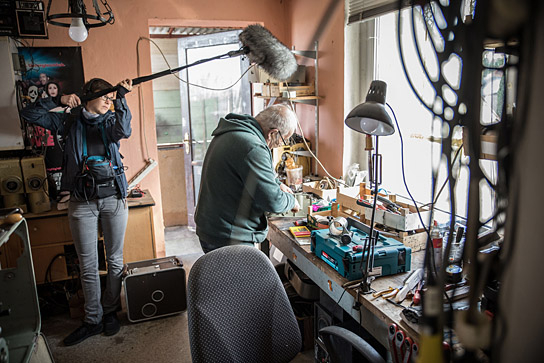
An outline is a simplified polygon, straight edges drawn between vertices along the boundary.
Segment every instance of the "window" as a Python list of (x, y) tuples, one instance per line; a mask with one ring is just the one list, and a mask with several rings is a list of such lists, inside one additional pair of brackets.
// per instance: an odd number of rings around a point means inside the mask
[[(437, 193), (445, 182), (447, 171), (445, 160), (441, 160), (441, 121), (433, 121), (433, 115), (418, 99), (412, 91), (402, 68), (397, 41), (397, 12), (378, 17), (374, 21), (374, 42), (368, 42), (369, 37), (362, 37), (358, 45), (361, 55), (368, 49), (374, 48), (374, 67), (361, 63), (361, 78), (383, 80), (388, 84), (386, 101), (394, 111), (403, 137), (404, 145), (404, 166), (407, 184), (413, 196), (419, 203), (426, 204), (431, 202), (432, 169), (438, 167)], [(401, 146), (398, 129), (394, 135), (379, 138), (379, 153), (383, 155), (382, 187), (393, 194), (408, 197), (402, 178), (401, 157)], [(426, 80), (413, 45), (410, 25), (407, 16), (411, 17), (411, 9), (402, 10), (403, 21), (401, 34), (406, 65), (412, 82), (424, 100), (434, 100), (434, 90)], [(485, 71), (482, 77), (482, 123), (495, 123), (500, 118), (504, 96), (504, 83), (501, 71), (491, 69)], [(468, 158), (462, 151), (458, 155), (453, 173), (457, 176), (456, 195), (456, 215), (466, 218), (469, 171), (467, 166)], [(420, 13), (416, 18), (416, 36), (422, 40), (421, 52), (423, 61), (431, 76), (438, 73), (438, 64), (435, 58), (423, 22), (426, 18)], [(494, 209), (494, 196), (490, 187), (486, 185), (481, 185), (481, 220), (486, 220), (492, 217)], [(453, 84), (459, 84), (461, 64), (459, 60), (454, 59), (441, 69), (445, 77)], [(496, 179), (496, 162), (481, 159), (482, 169), (493, 183)], [(435, 205), (440, 210), (449, 211), (449, 193), (446, 185)], [(501, 56), (488, 52), (483, 58), (484, 66), (497, 66), (501, 64)], [(456, 127), (453, 134), (454, 144), (454, 154), (463, 143), (461, 127)], [(359, 87), (368, 89), (370, 82)], [(364, 144), (359, 144), (359, 148), (364, 150)], [(364, 100), (364, 95), (360, 95), (360, 101)], [(362, 166), (367, 164), (361, 159)]]

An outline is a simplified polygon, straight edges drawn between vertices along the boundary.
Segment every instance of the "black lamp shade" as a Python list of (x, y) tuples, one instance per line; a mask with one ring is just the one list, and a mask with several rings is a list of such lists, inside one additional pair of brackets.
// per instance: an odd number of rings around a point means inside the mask
[(393, 134), (395, 131), (390, 117), (385, 108), (385, 100), (387, 84), (382, 81), (373, 81), (370, 86), (365, 102), (355, 107), (348, 115), (345, 120), (345, 124), (350, 128), (360, 133), (378, 136), (385, 136)]

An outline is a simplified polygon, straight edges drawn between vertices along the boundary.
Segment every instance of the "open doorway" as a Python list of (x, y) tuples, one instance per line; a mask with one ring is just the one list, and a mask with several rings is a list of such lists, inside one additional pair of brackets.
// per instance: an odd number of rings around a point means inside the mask
[[(248, 60), (239, 57), (214, 61), (192, 67), (179, 73), (179, 79), (172, 76), (160, 78), (153, 81), (154, 103), (158, 145), (164, 221), (165, 227), (183, 225), (194, 227), (194, 211), (199, 191), (201, 166), (213, 131), (220, 117), (232, 112), (239, 113), (251, 113), (251, 95), (250, 86), (247, 76), (242, 76), (249, 66)], [(152, 69), (153, 73), (169, 68), (173, 68), (239, 49), (238, 35), (241, 29), (223, 28), (167, 27), (150, 27), (151, 38), (156, 45), (150, 45)]]

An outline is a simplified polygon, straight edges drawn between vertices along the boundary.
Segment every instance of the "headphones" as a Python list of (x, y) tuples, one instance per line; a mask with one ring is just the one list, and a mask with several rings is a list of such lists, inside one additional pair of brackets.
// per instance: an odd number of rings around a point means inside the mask
[(94, 92), (91, 92), (92, 87), (95, 82), (101, 79), (97, 78), (93, 78), (84, 86), (83, 91), (83, 95), (87, 95)]

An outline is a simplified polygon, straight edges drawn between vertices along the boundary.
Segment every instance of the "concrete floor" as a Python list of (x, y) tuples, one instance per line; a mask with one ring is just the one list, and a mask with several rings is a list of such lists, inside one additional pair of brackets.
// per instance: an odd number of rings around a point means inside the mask
[[(46, 338), (53, 356), (56, 363), (89, 362), (105, 363), (116, 362), (129, 362), (133, 363), (146, 362), (168, 362), (191, 363), (186, 311), (177, 315), (136, 323), (129, 322), (124, 309), (119, 315), (122, 327), (119, 333), (111, 337), (96, 335), (74, 346), (65, 347), (61, 341), (82, 323), (80, 319), (73, 319), (66, 313), (49, 317), (42, 319), (42, 331)], [(172, 255), (181, 256), (188, 276), (191, 266), (203, 254), (196, 235), (185, 227), (170, 227), (165, 229), (166, 256)], [(292, 362), (299, 363), (308, 363), (313, 362), (313, 350), (301, 353)]]

